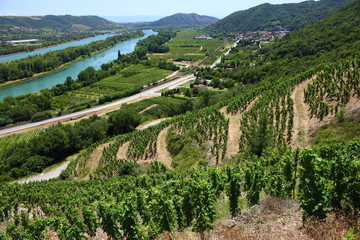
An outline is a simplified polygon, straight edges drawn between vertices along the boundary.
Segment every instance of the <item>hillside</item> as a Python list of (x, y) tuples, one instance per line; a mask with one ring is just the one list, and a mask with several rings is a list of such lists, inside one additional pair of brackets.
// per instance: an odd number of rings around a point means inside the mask
[[(355, 2), (347, 5), (340, 10), (317, 22), (301, 29), (297, 31), (293, 32), (281, 39), (273, 45), (266, 51), (269, 59), (305, 58), (309, 59), (317, 56), (319, 62), (329, 60), (334, 60), (351, 55), (360, 50), (359, 42), (360, 40), (360, 19), (359, 15), (360, 9), (360, 1), (355, 1)], [(332, 50), (339, 49), (336, 51)]]
[(123, 27), (121, 25), (96, 16), (82, 16), (60, 15), (47, 15), (45, 16), (29, 16), (31, 17), (23, 16), (0, 16), (0, 27), (15, 27), (28, 29), (33, 30), (46, 29), (50, 29), (54, 31), (65, 32), (77, 31), (98, 30), (109, 30)]
[(246, 31), (269, 30), (281, 26), (289, 30), (294, 30), (315, 22), (325, 17), (331, 13), (334, 12), (354, 0), (322, 0), (318, 1), (306, 1), (299, 3), (284, 4), (278, 5), (274, 5), (267, 3), (242, 11), (235, 12), (206, 28), (211, 31), (224, 32), (237, 32)]
[[(309, 240), (326, 239), (358, 239), (360, 233), (358, 214), (360, 210), (360, 142), (355, 130), (359, 132), (358, 121), (349, 121), (348, 117), (358, 117), (360, 110), (360, 0), (356, 1), (316, 23), (291, 33), (274, 44), (261, 47), (255, 43), (243, 40), (227, 54), (215, 68), (205, 67), (197, 70), (196, 75), (199, 80), (212, 79), (213, 90), (201, 90), (193, 88), (167, 90), (158, 102), (148, 99), (133, 105), (129, 104), (111, 113), (108, 118), (94, 116), (71, 125), (58, 125), (33, 133), (23, 143), (11, 138), (2, 155), (6, 161), (0, 167), (12, 177), (37, 165), (40, 169), (49, 162), (54, 163), (68, 156), (69, 166), (56, 180), (26, 184), (0, 184), (0, 237), (11, 239), (79, 239), (83, 238), (104, 239), (293, 239)], [(331, 137), (317, 146), (312, 146), (310, 139), (318, 128), (332, 122), (346, 123), (346, 131), (354, 133), (352, 138)], [(159, 124), (140, 130), (133, 130), (148, 113), (147, 119), (167, 118)], [(75, 143), (88, 147), (77, 154), (67, 152)], [(20, 158), (34, 150), (34, 154), (24, 160)], [(237, 85), (224, 86), (229, 79)], [(173, 98), (168, 95), (172, 90), (178, 93)], [(166, 114), (169, 110), (179, 113)]]
[(193, 13), (190, 14), (178, 13), (161, 19), (152, 23), (149, 24), (152, 26), (204, 26), (209, 25), (214, 23), (219, 20), (218, 19), (214, 17), (207, 16), (203, 16)]

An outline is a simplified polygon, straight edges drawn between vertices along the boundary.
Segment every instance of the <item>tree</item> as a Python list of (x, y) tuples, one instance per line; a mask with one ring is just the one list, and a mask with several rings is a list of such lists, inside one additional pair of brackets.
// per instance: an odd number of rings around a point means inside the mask
[(129, 110), (120, 111), (116, 112), (110, 116), (109, 121), (108, 119), (109, 126), (108, 133), (112, 135), (116, 135), (125, 133), (133, 131), (139, 125), (140, 121), (140, 115), (132, 109), (127, 109)]
[(116, 59), (121, 60), (122, 55), (121, 54), (120, 50), (118, 50), (118, 58)]

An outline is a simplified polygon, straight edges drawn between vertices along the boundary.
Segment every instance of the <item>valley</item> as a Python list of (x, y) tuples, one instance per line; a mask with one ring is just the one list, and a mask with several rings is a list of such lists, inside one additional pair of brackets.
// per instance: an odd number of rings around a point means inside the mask
[(360, 0), (336, 1), (320, 0), (275, 5), (264, 4), (234, 13), (220, 20), (195, 14), (175, 14), (151, 23), (133, 23), (123, 25), (136, 31), (152, 28), (157, 34), (150, 34), (140, 39), (129, 53), (115, 50), (113, 59), (98, 68), (86, 67), (75, 76), (66, 78), (65, 82), (35, 94), (4, 98), (0, 105), (0, 136), (0, 238), (9, 239), (255, 239), (326, 239), (351, 240), (360, 237), (359, 217), (360, 97)]

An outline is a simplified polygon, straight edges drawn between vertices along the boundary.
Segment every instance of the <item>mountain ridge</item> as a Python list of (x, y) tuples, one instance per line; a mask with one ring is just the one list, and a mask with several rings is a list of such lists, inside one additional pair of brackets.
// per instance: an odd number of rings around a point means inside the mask
[(249, 9), (235, 12), (207, 27), (207, 30), (218, 32), (235, 32), (248, 31), (269, 30), (281, 26), (291, 30), (299, 29), (304, 26), (315, 22), (325, 17), (341, 8), (347, 4), (355, 0), (320, 0), (318, 1), (307, 1), (296, 3), (276, 4), (276, 5), (265, 3)]
[(123, 27), (122, 25), (110, 21), (100, 17), (91, 15), (87, 16), (58, 15), (47, 15), (43, 16), (0, 16), (0, 27), (16, 27), (35, 30), (46, 29), (51, 29), (55, 31), (65, 32), (91, 30), (110, 30)]
[(178, 13), (173, 15), (162, 18), (154, 22), (150, 23), (150, 26), (202, 26), (209, 25), (218, 21), (218, 19), (214, 17), (196, 14), (197, 13)]

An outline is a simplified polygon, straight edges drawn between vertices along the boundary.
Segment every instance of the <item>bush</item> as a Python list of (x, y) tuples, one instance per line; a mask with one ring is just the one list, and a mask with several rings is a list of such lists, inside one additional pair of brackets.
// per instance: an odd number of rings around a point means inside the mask
[(31, 122), (35, 122), (40, 121), (51, 118), (52, 116), (50, 111), (43, 111), (45, 112), (41, 112), (34, 114), (31, 118)]
[(37, 155), (33, 155), (35, 156), (30, 157), (24, 165), (24, 167), (28, 168), (30, 171), (34, 172), (38, 172), (38, 173), (42, 172), (42, 171), (45, 167), (49, 165), (49, 163), (53, 160), (51, 159), (43, 156)]

